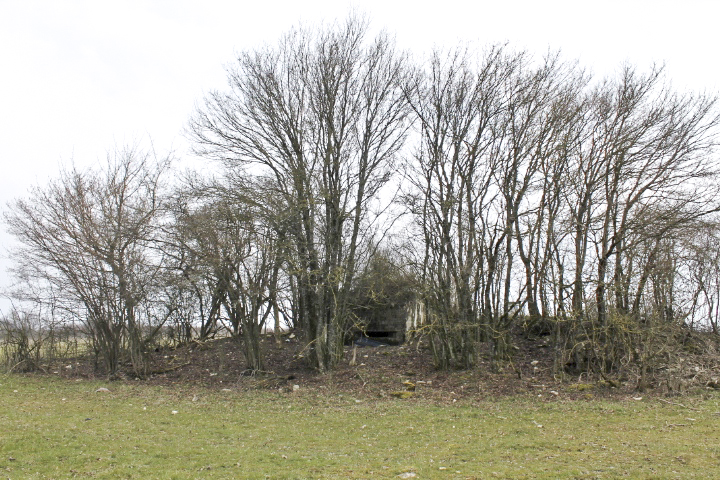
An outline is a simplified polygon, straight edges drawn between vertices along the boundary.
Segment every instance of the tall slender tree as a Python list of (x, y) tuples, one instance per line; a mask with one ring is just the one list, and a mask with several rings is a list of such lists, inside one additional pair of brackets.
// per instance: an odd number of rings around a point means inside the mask
[(408, 109), (401, 87), (405, 73), (405, 57), (395, 52), (392, 40), (384, 33), (368, 41), (368, 22), (361, 18), (351, 16), (346, 22), (319, 29), (302, 28), (285, 35), (277, 46), (241, 53), (235, 64), (228, 69), (229, 92), (212, 92), (190, 122), (190, 136), (195, 142), (197, 152), (209, 158), (220, 160), (227, 169), (239, 170), (272, 178), (275, 193), (282, 196), (292, 222), (288, 232), (293, 240), (296, 265), (293, 271), (298, 291), (298, 322), (305, 334), (311, 364), (323, 372), (341, 358), (344, 331), (349, 321), (349, 294), (356, 271), (357, 251), (371, 202), (388, 179), (396, 155), (403, 143), (407, 126)]

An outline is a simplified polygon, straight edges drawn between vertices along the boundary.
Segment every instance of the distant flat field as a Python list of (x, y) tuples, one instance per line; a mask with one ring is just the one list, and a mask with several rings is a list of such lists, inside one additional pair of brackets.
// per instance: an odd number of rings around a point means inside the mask
[[(528, 395), (476, 401), (465, 399), (449, 405), (436, 405), (421, 398), (358, 400), (347, 394), (324, 395), (301, 388), (293, 393), (220, 391), (186, 387), (164, 387), (5, 375), (0, 376), (0, 477), (17, 478), (539, 478), (720, 478), (720, 396), (714, 392), (690, 396), (576, 400)], [(103, 386), (110, 392), (95, 392)]]

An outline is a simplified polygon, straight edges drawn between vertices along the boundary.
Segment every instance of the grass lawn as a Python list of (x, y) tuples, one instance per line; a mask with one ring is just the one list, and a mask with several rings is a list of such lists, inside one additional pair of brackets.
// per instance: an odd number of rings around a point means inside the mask
[[(720, 395), (713, 393), (692, 397), (565, 401), (561, 396), (519, 396), (495, 400), (461, 401), (443, 406), (430, 403), (421, 398), (357, 400), (347, 395), (322, 395), (302, 389), (295, 393), (215, 391), (182, 387), (172, 388), (130, 384), (56, 380), (47, 378), (0, 375), (0, 477), (15, 478), (389, 478), (412, 473), (417, 478), (720, 478)], [(98, 387), (108, 387), (109, 393), (95, 393)]]

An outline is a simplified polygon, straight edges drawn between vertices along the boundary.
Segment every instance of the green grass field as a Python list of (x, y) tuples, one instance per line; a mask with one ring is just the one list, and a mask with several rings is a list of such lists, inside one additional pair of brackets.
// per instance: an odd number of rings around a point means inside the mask
[[(562, 397), (518, 397), (434, 406), (421, 398), (360, 400), (344, 395), (325, 396), (302, 390), (292, 394), (261, 392), (210, 391), (186, 387), (168, 388), (5, 375), (0, 377), (0, 477), (15, 478), (391, 478), (414, 473), (416, 478), (720, 478), (720, 396), (708, 393), (703, 397), (563, 401)], [(98, 387), (109, 387), (110, 393), (95, 393)]]

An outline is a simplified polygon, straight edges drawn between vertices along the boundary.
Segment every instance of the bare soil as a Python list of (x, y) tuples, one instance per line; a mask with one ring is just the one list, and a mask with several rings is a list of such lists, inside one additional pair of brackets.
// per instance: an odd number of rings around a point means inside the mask
[[(345, 358), (332, 372), (321, 374), (309, 368), (304, 357), (303, 344), (293, 334), (284, 334), (278, 338), (268, 335), (263, 337), (262, 344), (265, 369), (259, 373), (246, 370), (241, 338), (225, 338), (192, 343), (175, 348), (159, 348), (151, 354), (151, 374), (144, 378), (137, 378), (129, 371), (120, 374), (117, 380), (167, 386), (177, 385), (218, 389), (275, 391), (288, 394), (298, 390), (327, 394), (342, 394), (361, 399), (406, 395), (425, 398), (440, 403), (514, 395), (533, 395), (547, 398), (580, 399), (648, 394), (676, 395), (700, 389), (720, 388), (720, 356), (713, 354), (690, 354), (651, 373), (647, 389), (638, 393), (638, 376), (628, 372), (605, 378), (584, 373), (556, 373), (553, 367), (553, 355), (549, 336), (516, 335), (513, 359), (499, 368), (493, 368), (488, 352), (482, 353), (479, 365), (471, 370), (442, 371), (434, 368), (432, 354), (423, 338), (402, 345), (373, 347), (345, 346)], [(52, 374), (68, 377), (94, 377), (91, 359), (84, 358), (52, 369)], [(716, 338), (709, 343), (717, 344)]]

